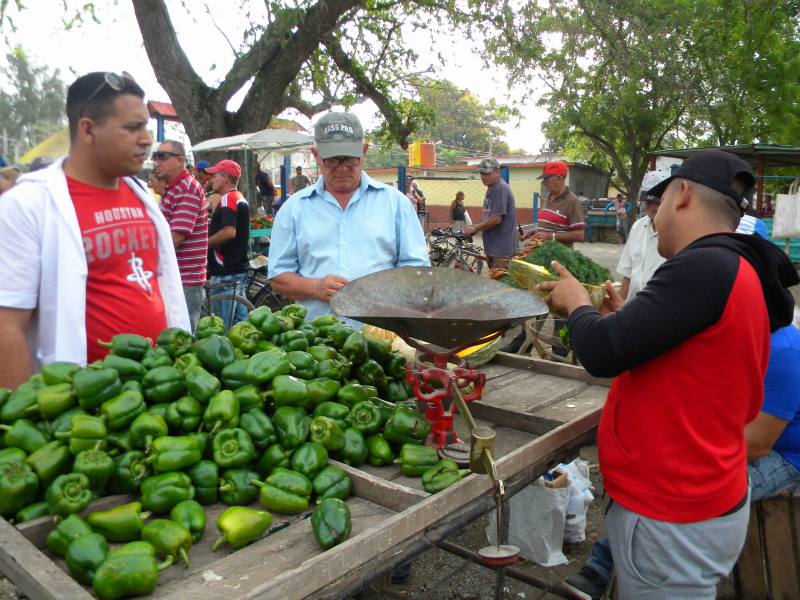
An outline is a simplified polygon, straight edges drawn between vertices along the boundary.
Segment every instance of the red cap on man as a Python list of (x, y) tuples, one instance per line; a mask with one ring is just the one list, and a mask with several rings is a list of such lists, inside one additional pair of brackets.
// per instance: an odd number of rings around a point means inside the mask
[(568, 172), (568, 167), (565, 162), (557, 161), (545, 163), (543, 174), (536, 179), (544, 179), (550, 176), (557, 175), (563, 176), (567, 176)]
[(242, 170), (239, 164), (232, 160), (226, 159), (220, 161), (213, 166), (205, 169), (206, 173), (213, 174), (220, 172), (222, 172), (236, 179), (241, 178)]

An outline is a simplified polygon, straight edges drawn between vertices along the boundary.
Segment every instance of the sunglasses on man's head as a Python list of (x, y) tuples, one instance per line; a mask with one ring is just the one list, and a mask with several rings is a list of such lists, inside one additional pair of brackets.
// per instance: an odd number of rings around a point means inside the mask
[(134, 80), (127, 73), (120, 75), (112, 72), (108, 72), (104, 74), (103, 80), (82, 104), (79, 111), (79, 115), (81, 115), (86, 106), (107, 86), (116, 92), (122, 91), (126, 85), (126, 80), (133, 82)]
[(165, 160), (170, 157), (181, 157), (182, 155), (178, 153), (169, 152), (167, 151), (157, 151), (152, 153), (152, 159), (158, 161)]

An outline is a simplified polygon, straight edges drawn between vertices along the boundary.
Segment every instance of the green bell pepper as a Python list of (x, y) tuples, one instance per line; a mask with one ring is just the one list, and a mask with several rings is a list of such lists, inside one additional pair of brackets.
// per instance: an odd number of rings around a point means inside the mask
[(142, 504), (138, 502), (132, 502), (128, 504), (117, 506), (105, 511), (94, 512), (88, 515), (87, 522), (94, 530), (102, 535), (110, 542), (127, 542), (139, 539), (145, 521), (151, 514), (147, 512), (142, 513)]
[(313, 512), (311, 517), (313, 533), (319, 545), (323, 550), (327, 550), (343, 542), (349, 538), (351, 531), (351, 513), (345, 502), (338, 498), (326, 498), (319, 503)]
[(42, 501), (32, 504), (30, 504), (21, 510), (15, 515), (14, 520), (17, 524), (22, 523), (49, 516), (50, 514), (49, 507), (46, 501)]
[(352, 408), (349, 414), (348, 421), (351, 426), (359, 430), (365, 435), (376, 433), (381, 429), (382, 423), (381, 413), (378, 407), (368, 400), (356, 403)]
[(122, 384), (116, 369), (104, 368), (100, 369), (86, 368), (75, 373), (73, 379), (73, 387), (81, 407), (88, 411), (95, 411), (106, 401), (120, 393)]
[(112, 431), (117, 431), (129, 427), (136, 417), (147, 409), (142, 393), (130, 390), (121, 392), (120, 394), (106, 401), (101, 405), (99, 414), (105, 422), (108, 429)]
[(360, 364), (357, 370), (357, 377), (360, 382), (365, 385), (370, 385), (380, 390), (385, 390), (387, 383), (386, 377), (381, 365), (376, 361), (372, 359), (368, 359)]
[(99, 346), (109, 348), (109, 355), (122, 357), (136, 361), (140, 361), (144, 355), (152, 346), (152, 339), (134, 334), (116, 334), (111, 338), (110, 342), (98, 341)]
[(367, 344), (369, 357), (374, 360), (382, 363), (390, 358), (392, 354), (392, 343), (388, 341), (368, 334), (364, 334)]
[(369, 396), (365, 387), (361, 385), (353, 383), (351, 383), (341, 387), (337, 395), (337, 401), (351, 409), (357, 403), (369, 400)]
[(383, 364), (386, 375), (396, 380), (401, 381), (405, 381), (407, 359), (404, 356), (398, 353), (392, 353), (384, 362)]
[(388, 381), (385, 394), (388, 401), (394, 403), (400, 403), (414, 396), (413, 393), (407, 382), (403, 381)]
[(335, 358), (338, 354), (336, 350), (328, 346), (324, 345), (313, 345), (315, 346), (310, 346), (307, 352), (318, 362)]
[(170, 516), (171, 520), (185, 527), (190, 532), (193, 544), (198, 542), (203, 536), (206, 525), (206, 516), (203, 508), (196, 500), (186, 500), (174, 506), (170, 512)]
[(188, 352), (176, 358), (172, 366), (174, 366), (184, 378), (189, 368), (194, 367), (198, 367), (202, 368), (202, 363), (196, 355), (190, 352)]
[(139, 393), (143, 395), (143, 389), (140, 381), (132, 379), (122, 382), (121, 391), (134, 391)]
[(203, 412), (203, 408), (199, 401), (191, 396), (184, 396), (169, 405), (166, 412), (165, 419), (171, 431), (175, 433), (191, 433), (196, 431), (202, 421)]
[(183, 525), (172, 520), (164, 519), (155, 519), (143, 526), (141, 533), (142, 540), (151, 543), (156, 551), (157, 556), (174, 560), (179, 557), (183, 560), (185, 567), (189, 568), (189, 561), (187, 553), (192, 544), (192, 536), (190, 531)]
[(188, 434), (183, 436), (165, 436), (157, 438), (152, 442), (148, 455), (147, 462), (152, 465), (153, 469), (157, 473), (161, 473), (180, 470), (190, 467), (200, 461), (203, 456), (197, 440)]
[(72, 461), (72, 456), (68, 447), (58, 441), (52, 441), (47, 444), (28, 456), (25, 461), (34, 471), (38, 477), (42, 486), (46, 486), (58, 476), (69, 471)]
[(183, 378), (178, 370), (172, 366), (163, 366), (154, 368), (148, 371), (142, 380), (142, 386), (144, 390), (144, 394), (148, 401), (152, 403), (167, 402), (173, 401), (185, 393), (186, 387)]
[(430, 432), (431, 426), (423, 414), (413, 408), (406, 406), (398, 406), (394, 411), (384, 427), (384, 435), (386, 439), (393, 443), (401, 445), (407, 443), (423, 443)]
[(239, 427), (245, 431), (251, 439), (256, 449), (262, 450), (277, 442), (277, 436), (272, 422), (263, 410), (259, 408), (253, 408), (240, 414), (240, 420)]
[(255, 385), (247, 384), (234, 390), (234, 394), (239, 402), (240, 414), (243, 414), (248, 411), (255, 408), (261, 410), (264, 406), (264, 399), (261, 391)]
[(39, 479), (32, 469), (25, 462), (8, 462), (0, 465), (0, 516), (7, 518), (14, 516), (20, 510), (37, 499), (39, 487)]
[(62, 558), (66, 557), (69, 545), (76, 539), (93, 533), (92, 528), (81, 517), (76, 514), (72, 514), (60, 522), (49, 534), (46, 541), (48, 548), (54, 553)]
[(92, 585), (96, 572), (105, 560), (109, 550), (108, 542), (100, 533), (91, 533), (73, 540), (68, 547), (66, 555), (67, 566), (72, 574), (77, 580), (86, 585)]
[(366, 361), (369, 357), (369, 352), (367, 342), (364, 334), (359, 331), (353, 331), (348, 337), (341, 349), (341, 354), (352, 362), (357, 364)]
[(25, 451), (18, 447), (11, 447), (0, 450), (0, 466), (11, 463), (24, 463), (27, 456)]
[(221, 428), (233, 428), (237, 426), (239, 422), (239, 404), (237, 399), (233, 392), (229, 390), (223, 390), (215, 395), (210, 399), (203, 416), (204, 425), (210, 430), (209, 433), (213, 435)]
[(303, 409), (292, 406), (281, 406), (275, 412), (273, 416), (272, 421), (277, 433), (279, 441), (284, 448), (289, 449), (295, 448), (301, 444), (307, 439), (309, 432), (311, 419), (308, 417)]
[(165, 348), (157, 346), (149, 349), (142, 358), (141, 364), (148, 370), (163, 366), (170, 366), (173, 362), (172, 358), (169, 353)]
[(225, 322), (221, 317), (214, 315), (210, 315), (200, 318), (195, 329), (195, 335), (197, 339), (203, 339), (211, 336), (212, 335), (225, 335)]
[(143, 481), (152, 474), (152, 470), (147, 462), (145, 453), (138, 450), (133, 450), (123, 454), (115, 460), (114, 471), (112, 474), (109, 484), (110, 491), (115, 494), (132, 494), (138, 492)]
[(263, 337), (270, 338), (280, 332), (280, 326), (276, 317), (269, 308), (265, 306), (261, 306), (250, 312), (247, 318), (248, 322), (254, 325)]
[(329, 417), (321, 416), (314, 416), (310, 425), (310, 436), (312, 441), (321, 445), (327, 450), (335, 451), (344, 447), (344, 434), (342, 429), (338, 423)]
[(69, 448), (72, 453), (76, 455), (83, 450), (88, 450), (97, 447), (101, 449), (105, 448), (107, 444), (107, 436), (108, 432), (105, 422), (99, 417), (87, 415), (77, 415), (72, 418), (72, 423), (69, 432), (62, 432), (55, 434), (56, 439), (61, 440), (69, 440)]
[(136, 360), (110, 354), (102, 361), (102, 366), (106, 368), (111, 368), (117, 371), (122, 382), (133, 380), (140, 381), (148, 371), (141, 363)]
[(156, 513), (166, 513), (174, 506), (180, 502), (194, 497), (194, 488), (188, 475), (182, 472), (168, 472), (146, 478), (141, 483), (141, 501), (144, 508), (149, 511)]
[(324, 402), (330, 401), (336, 398), (338, 392), (341, 386), (338, 381), (322, 377), (307, 380), (308, 407), (313, 408)]
[(7, 424), (12, 424), (21, 418), (28, 416), (30, 408), (37, 406), (38, 401), (37, 396), (38, 390), (45, 386), (37, 381), (28, 381), (18, 387), (16, 391), (9, 395), (6, 401), (0, 409), (0, 422)]
[(132, 443), (135, 448), (142, 449), (148, 452), (153, 440), (160, 437), (167, 436), (169, 431), (165, 418), (146, 412), (138, 415), (131, 424), (130, 429)]
[(365, 438), (368, 451), (368, 462), (374, 466), (379, 466), (391, 464), (394, 458), (391, 448), (384, 436), (380, 434), (373, 434)]
[(234, 346), (228, 338), (221, 335), (213, 334), (194, 343), (193, 350), (205, 367), (212, 372), (216, 373), (220, 373), (224, 368), (235, 360)]
[[(157, 587), (159, 568), (154, 557), (145, 552), (119, 553), (126, 545), (112, 552), (97, 570), (93, 582), (93, 589), (99, 600), (116, 600), (121, 598), (151, 594)], [(133, 542), (130, 544), (137, 544), (140, 542)]]
[(291, 458), (291, 469), (304, 475), (310, 479), (325, 467), (328, 461), (328, 452), (324, 446), (315, 442), (305, 442), (294, 451)]
[(114, 456), (128, 452), (134, 449), (131, 436), (129, 429), (114, 432), (110, 432), (107, 437), (107, 448), (109, 455)]
[(278, 345), (282, 347), (286, 352), (297, 351), (306, 351), (309, 347), (309, 342), (304, 332), (292, 329), (280, 334), (278, 338)]
[(269, 510), (284, 514), (299, 514), (304, 512), (308, 509), (310, 497), (313, 489), (311, 481), (303, 474), (295, 471), (276, 467), (264, 482), (253, 480), (254, 484), (260, 487), (259, 500), (262, 505)]
[(239, 549), (261, 538), (272, 522), (272, 516), (267, 512), (241, 506), (231, 506), (218, 517), (216, 525), (221, 534), (215, 542), (212, 548), (212, 552), (216, 551), (221, 545), (227, 542), (234, 550)]
[(232, 362), (222, 369), (221, 374), (222, 382), (225, 389), (234, 390), (238, 388), (252, 383), (250, 377), (254, 376), (249, 371), (248, 367), (251, 359), (243, 359)]
[(252, 354), (256, 351), (257, 345), (261, 338), (261, 334), (254, 324), (247, 321), (242, 321), (232, 326), (228, 331), (226, 335), (232, 343), (234, 347), (240, 349), (244, 354), (248, 355)]
[(228, 469), (221, 477), (219, 487), (219, 496), (222, 503), (228, 505), (249, 505), (259, 494), (259, 488), (251, 482), (257, 480), (259, 476), (257, 472), (244, 468)]
[(202, 460), (185, 471), (187, 472), (195, 489), (194, 499), (203, 505), (212, 504), (217, 501), (219, 484), (219, 467), (213, 461), (207, 460)]
[(308, 391), (306, 382), (291, 375), (278, 375), (272, 381), (272, 385), (271, 390), (267, 391), (264, 395), (271, 398), (276, 407), (287, 406), (296, 406), (304, 409), (308, 403)]
[(71, 473), (58, 476), (47, 489), (45, 499), (52, 515), (64, 517), (70, 514), (80, 512), (88, 506), (93, 498), (88, 477), (81, 473)]
[(310, 323), (319, 330), (321, 334), (325, 334), (329, 329), (335, 325), (342, 323), (335, 315), (331, 313), (326, 313), (328, 314), (321, 315), (315, 318)]
[(45, 384), (49, 386), (63, 383), (67, 383), (71, 384), (73, 380), (74, 374), (81, 370), (81, 365), (72, 362), (56, 361), (43, 366), (42, 371), (42, 377)]
[(341, 364), (339, 361), (332, 359), (324, 359), (318, 363), (316, 375), (317, 378), (322, 378), (337, 381), (337, 382), (343, 378), (343, 372), (341, 368)]
[(291, 318), (296, 327), (303, 322), (307, 315), (307, 308), (300, 304), (293, 303), (283, 307), (280, 312), (285, 316)]
[(273, 470), (279, 467), (290, 469), (290, 460), (293, 450), (285, 450), (281, 445), (276, 443), (267, 448), (259, 459), (256, 465), (256, 470), (261, 477), (265, 477), (270, 474)]
[(419, 477), (423, 475), (425, 471), (437, 466), (439, 462), (439, 457), (435, 448), (413, 444), (404, 444), (401, 448), (399, 457), (394, 462), (400, 465), (400, 470), (403, 475), (410, 477)]
[(85, 450), (78, 453), (75, 458), (72, 469), (72, 473), (82, 473), (89, 479), (91, 491), (98, 496), (102, 496), (105, 489), (115, 469), (115, 464), (113, 459), (104, 451), (98, 448)]
[(8, 388), (0, 387), (0, 411), (11, 396), (13, 392)]
[(210, 438), (209, 434), (201, 431), (199, 431), (188, 435), (190, 435), (196, 439), (201, 450), (201, 453), (203, 456), (210, 457), (210, 447), (208, 443)]
[(165, 328), (156, 339), (157, 346), (164, 348), (173, 360), (189, 351), (194, 341), (193, 336), (189, 332), (177, 327)]
[(240, 428), (229, 428), (220, 430), (214, 437), (212, 444), (214, 462), (222, 468), (227, 469), (242, 467), (255, 460), (256, 456), (256, 451), (252, 441), (247, 432)]
[(430, 494), (439, 492), (456, 483), (469, 473), (469, 469), (459, 469), (458, 465), (451, 459), (442, 459), (437, 465), (430, 468), (422, 474), (422, 482), (424, 490)]
[(314, 416), (324, 416), (332, 419), (335, 421), (343, 428), (347, 426), (348, 419), (350, 412), (350, 408), (343, 404), (336, 402), (325, 401), (316, 406), (314, 410)]
[(77, 415), (84, 415), (88, 413), (78, 406), (61, 414), (50, 421), (50, 427), (53, 435), (60, 432), (69, 431), (71, 428), (71, 422), (73, 417)]
[(10, 448), (15, 447), (20, 449), (29, 454), (34, 452), (45, 445), (50, 441), (48, 436), (43, 432), (31, 421), (27, 419), (19, 419), (12, 425), (0, 425), (0, 431), (4, 432), (1, 439), (3, 444)]
[(293, 368), (286, 357), (286, 353), (279, 349), (271, 350), (257, 353), (250, 357), (245, 372), (245, 377), (249, 382), (259, 386), (264, 386), (274, 379), (279, 376), (284, 376), (292, 372)]
[(305, 336), (307, 340), (309, 346), (315, 344), (319, 340), (317, 328), (310, 324), (305, 322), (296, 327), (296, 331), (302, 332)]
[(345, 471), (340, 468), (333, 465), (328, 465), (313, 478), (312, 485), (318, 502), (325, 499), (334, 497), (344, 500), (352, 493), (352, 481)]
[(61, 383), (40, 388), (37, 392), (36, 397), (36, 404), (32, 405), (26, 410), (26, 414), (40, 416), (44, 419), (51, 420), (74, 407), (77, 403), (77, 399), (73, 391), (71, 383)]
[(365, 438), (361, 432), (354, 428), (349, 427), (344, 430), (344, 444), (343, 448), (339, 450), (337, 454), (341, 461), (348, 465), (359, 466), (368, 459), (368, 449)]
[(336, 349), (341, 350), (349, 337), (355, 330), (352, 326), (342, 323), (331, 326), (328, 330), (328, 338)]
[(294, 368), (292, 375), (300, 379), (305, 380), (311, 379), (315, 376), (318, 363), (309, 352), (299, 351), (291, 351), (287, 353), (286, 358)]
[(220, 380), (200, 366), (194, 366), (187, 369), (185, 373), (185, 382), (188, 393), (200, 402), (204, 404), (208, 402), (212, 396), (219, 392), (221, 388), (221, 384)]
[(161, 402), (148, 406), (146, 412), (152, 415), (158, 416), (165, 420), (170, 403), (166, 402)]

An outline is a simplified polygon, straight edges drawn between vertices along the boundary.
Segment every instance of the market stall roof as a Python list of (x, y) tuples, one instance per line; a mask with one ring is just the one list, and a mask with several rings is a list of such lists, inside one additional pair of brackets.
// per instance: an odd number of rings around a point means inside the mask
[(662, 150), (651, 152), (651, 156), (664, 156), (684, 159), (694, 153), (702, 150), (713, 149), (721, 150), (735, 154), (756, 167), (761, 159), (765, 168), (795, 166), (800, 165), (800, 147), (796, 147), (784, 145), (756, 144), (686, 148)]
[(307, 148), (313, 146), (313, 137), (290, 129), (277, 128), (279, 129), (266, 129), (261, 131), (208, 140), (198, 143), (191, 148), (193, 152), (236, 150), (266, 150), (278, 152), (285, 151), (294, 151), (301, 148)]
[(64, 128), (38, 144), (21, 156), (18, 161), (21, 165), (31, 163), (36, 157), (48, 157), (53, 159), (57, 159), (65, 156), (69, 153), (70, 143), (69, 132), (67, 128)]

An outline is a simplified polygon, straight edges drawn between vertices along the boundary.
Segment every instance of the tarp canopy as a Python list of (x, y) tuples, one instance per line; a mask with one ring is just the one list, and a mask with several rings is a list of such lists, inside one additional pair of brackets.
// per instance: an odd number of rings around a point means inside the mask
[(191, 148), (194, 153), (209, 151), (242, 150), (265, 151), (271, 151), (279, 153), (286, 153), (313, 146), (313, 138), (308, 135), (288, 129), (276, 128), (278, 129), (266, 129), (261, 131), (208, 140), (198, 143)]
[(30, 163), (38, 157), (48, 157), (53, 159), (57, 159), (65, 156), (69, 153), (70, 145), (69, 132), (67, 128), (64, 128), (38, 144), (21, 156), (18, 162), (22, 164)]

